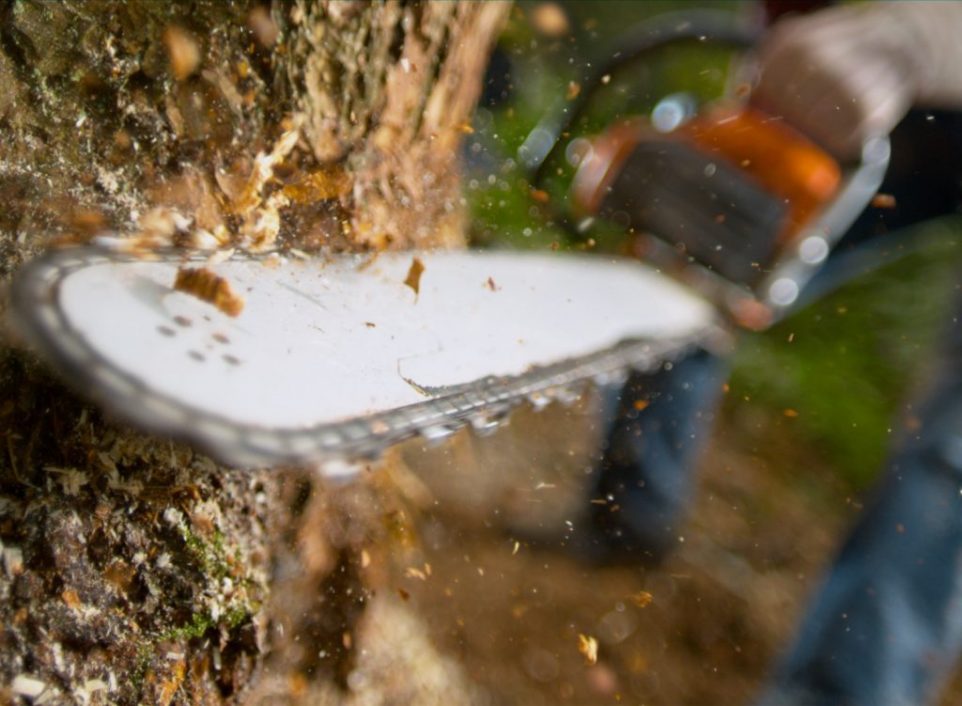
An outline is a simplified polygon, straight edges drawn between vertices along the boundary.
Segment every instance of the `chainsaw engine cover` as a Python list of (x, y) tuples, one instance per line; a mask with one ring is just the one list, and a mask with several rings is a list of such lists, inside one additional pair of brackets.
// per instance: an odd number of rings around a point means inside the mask
[(143, 259), (92, 248), (54, 251), (28, 264), (15, 278), (10, 295), (14, 329), (73, 384), (118, 415), (145, 428), (194, 442), (225, 462), (254, 465), (353, 457), (375, 453), (388, 444), (420, 432), (428, 436), (586, 377), (619, 374), (630, 366), (656, 366), (681, 346), (705, 334), (715, 320), (711, 306), (653, 270), (636, 262), (598, 257), (549, 254), (443, 252), (342, 256), (325, 261), (238, 258), (211, 265), (178, 257)]
[(675, 247), (679, 253), (708, 268), (727, 280), (751, 289), (764, 274), (774, 254), (779, 234), (784, 225), (788, 209), (786, 203), (756, 183), (746, 172), (711, 154), (678, 139), (640, 141), (625, 160), (621, 170), (612, 181), (601, 203), (600, 215), (623, 222), (627, 216), (628, 225), (636, 231), (654, 233)]
[(755, 330), (767, 327), (791, 310), (803, 288), (825, 261), (831, 249), (879, 189), (890, 157), (889, 140), (875, 136), (864, 143), (860, 163), (843, 167), (827, 152), (790, 126), (750, 106), (718, 104), (666, 134), (657, 131), (641, 117), (618, 122), (576, 150), (577, 168), (570, 190), (576, 217), (601, 216), (637, 235), (635, 254), (657, 265), (710, 300), (736, 324)]

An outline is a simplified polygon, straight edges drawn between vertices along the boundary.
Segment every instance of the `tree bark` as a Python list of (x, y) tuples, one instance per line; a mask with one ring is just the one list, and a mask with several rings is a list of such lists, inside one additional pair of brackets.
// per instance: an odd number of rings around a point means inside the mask
[[(455, 154), (478, 93), (486, 57), (508, 8), (503, 3), (204, 0), (164, 3), (147, 0), (8, 0), (0, 9), (0, 278), (52, 243), (112, 231), (155, 244), (320, 251), (463, 245), (465, 223)], [(192, 450), (112, 424), (49, 377), (28, 355), (5, 346), (0, 353), (0, 703), (23, 697), (50, 703), (466, 703), (472, 694), (463, 676), (425, 638), (417, 613), (388, 587), (391, 577), (416, 558), (409, 499), (392, 480), (403, 468), (373, 473), (350, 485), (330, 488), (302, 469), (247, 472), (224, 468)]]

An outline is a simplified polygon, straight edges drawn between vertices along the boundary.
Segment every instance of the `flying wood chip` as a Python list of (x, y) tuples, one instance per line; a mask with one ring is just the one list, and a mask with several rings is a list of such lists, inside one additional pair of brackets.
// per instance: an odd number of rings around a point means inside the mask
[(238, 316), (244, 308), (244, 299), (234, 292), (227, 280), (206, 268), (192, 268), (184, 267), (177, 270), (174, 289), (194, 296), (213, 305), (226, 314), (233, 317)]
[(417, 296), (419, 294), (420, 280), (425, 268), (421, 259), (415, 256), (412, 261), (406, 277), (404, 281), (404, 284), (412, 289)]
[(597, 663), (598, 659), (598, 642), (596, 638), (583, 634), (578, 634), (578, 650), (584, 657), (588, 664), (593, 665)]
[(891, 209), (895, 208), (897, 204), (894, 195), (883, 193), (876, 193), (871, 200), (871, 205), (876, 208), (885, 209)]

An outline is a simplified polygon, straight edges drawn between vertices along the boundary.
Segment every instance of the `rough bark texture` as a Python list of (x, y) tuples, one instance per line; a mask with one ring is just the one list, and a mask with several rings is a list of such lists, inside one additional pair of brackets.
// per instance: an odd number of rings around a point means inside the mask
[[(214, 0), (168, 3), (145, 0), (12, 0), (0, 6), (0, 278), (57, 239), (80, 239), (108, 230), (141, 238), (145, 244), (214, 245), (252, 249), (376, 249), (462, 244), (462, 209), (455, 152), (478, 92), (486, 55), (507, 8), (499, 3), (401, 3)], [(191, 450), (111, 424), (68, 393), (27, 355), (2, 347), (0, 358), (0, 702), (29, 698), (46, 703), (456, 703), (471, 698), (463, 677), (425, 638), (416, 612), (388, 587), (391, 576), (417, 560), (401, 466), (334, 489), (301, 471), (245, 472), (222, 468)]]

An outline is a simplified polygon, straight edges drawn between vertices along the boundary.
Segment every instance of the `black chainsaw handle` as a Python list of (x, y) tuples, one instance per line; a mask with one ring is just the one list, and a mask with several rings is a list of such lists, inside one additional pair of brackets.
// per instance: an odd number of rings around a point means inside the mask
[(765, 29), (763, 24), (748, 21), (733, 13), (714, 10), (685, 10), (658, 15), (633, 27), (615, 41), (615, 48), (608, 59), (602, 62), (583, 78), (580, 94), (573, 100), (563, 100), (538, 123), (518, 150), (518, 156), (528, 175), (529, 183), (538, 188), (542, 182), (546, 167), (557, 150), (563, 136), (585, 112), (598, 90), (608, 82), (605, 77), (611, 78), (651, 52), (676, 43), (691, 42), (718, 44), (744, 50), (750, 49), (757, 44)]

